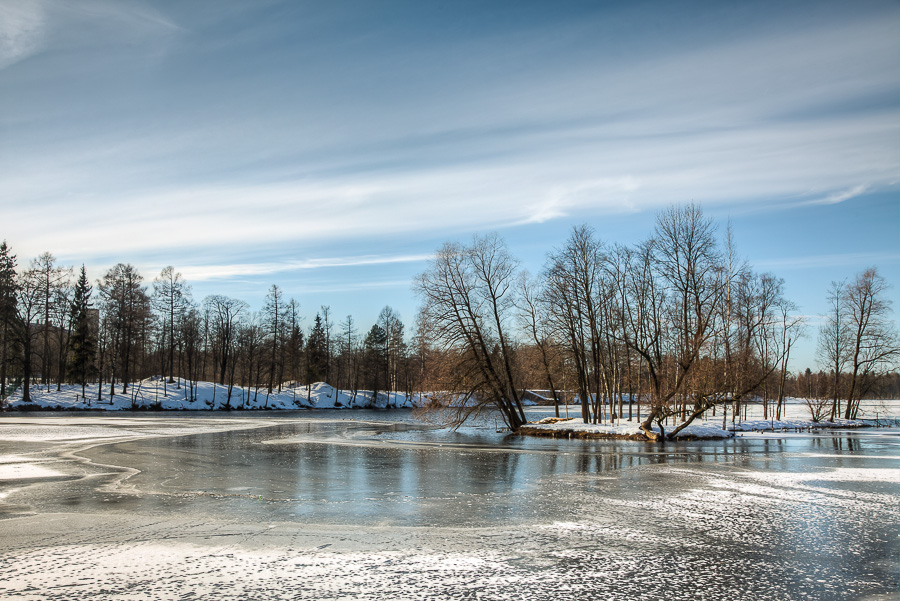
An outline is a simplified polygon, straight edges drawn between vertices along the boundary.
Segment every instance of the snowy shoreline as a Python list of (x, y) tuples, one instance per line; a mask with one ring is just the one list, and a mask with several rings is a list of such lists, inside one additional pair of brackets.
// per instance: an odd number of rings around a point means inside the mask
[[(785, 420), (748, 420), (726, 425), (727, 430), (721, 428), (721, 420), (697, 423), (686, 427), (676, 436), (676, 440), (712, 440), (732, 438), (739, 433), (755, 432), (800, 431), (841, 428), (863, 428), (876, 426), (869, 420), (850, 420), (838, 419), (832, 422), (815, 422), (811, 420), (795, 419)], [(559, 438), (604, 439), (619, 439), (644, 441), (649, 439), (640, 431), (638, 421), (614, 424), (586, 424), (574, 418), (546, 418), (538, 422), (526, 424), (518, 433), (526, 435)], [(659, 426), (653, 426), (654, 432), (660, 432)]]
[[(324, 382), (293, 386), (285, 385), (269, 394), (263, 389), (235, 386), (231, 388), (210, 382), (193, 382), (193, 401), (186, 382), (171, 384), (158, 376), (132, 384), (127, 394), (115, 394), (110, 402), (107, 383), (103, 390), (102, 401), (98, 402), (99, 391), (96, 383), (86, 386), (86, 400), (79, 385), (63, 385), (58, 392), (55, 386), (31, 386), (32, 403), (23, 404), (21, 390), (14, 392), (4, 405), (2, 412), (53, 412), (98, 413), (126, 411), (153, 412), (201, 412), (288, 411), (326, 409), (410, 409), (424, 407), (428, 402), (427, 393), (380, 392), (339, 390)], [(733, 424), (730, 420), (723, 430), (721, 416), (696, 421), (678, 434), (676, 440), (713, 440), (733, 438), (737, 434), (752, 432), (809, 431), (838, 428), (861, 428), (881, 425), (900, 426), (897, 419), (898, 401), (871, 401), (875, 404), (862, 412), (865, 419), (825, 421), (816, 422), (802, 415), (806, 412), (805, 403), (799, 399), (787, 399), (782, 420), (762, 419), (761, 407), (753, 406), (749, 417)], [(647, 441), (646, 435), (639, 430), (639, 420), (597, 424), (584, 424), (578, 417), (552, 418), (553, 406), (531, 404), (529, 420), (517, 433), (528, 436), (582, 439), (617, 439)], [(579, 405), (572, 408), (580, 416)], [(668, 433), (673, 425), (666, 428)]]
[(188, 383), (167, 383), (161, 378), (152, 378), (129, 385), (129, 392), (116, 394), (110, 399), (107, 384), (100, 396), (97, 383), (88, 385), (83, 396), (81, 386), (66, 384), (57, 392), (55, 384), (48, 390), (46, 386), (31, 386), (31, 403), (23, 403), (21, 390), (16, 391), (5, 403), (5, 411), (233, 411), (323, 409), (371, 409), (414, 408), (424, 403), (423, 398), (416, 394), (409, 396), (401, 392), (383, 392), (339, 390), (322, 381), (308, 386), (283, 387), (270, 393), (264, 388), (229, 386), (206, 382), (193, 382), (193, 399)]

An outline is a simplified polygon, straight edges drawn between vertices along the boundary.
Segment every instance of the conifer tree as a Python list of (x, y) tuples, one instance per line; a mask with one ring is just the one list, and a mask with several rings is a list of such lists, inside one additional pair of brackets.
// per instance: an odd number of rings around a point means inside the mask
[(12, 328), (16, 315), (17, 283), (15, 270), (16, 266), (16, 256), (11, 253), (5, 239), (0, 245), (0, 404), (7, 395), (7, 386), (8, 364), (11, 358)]
[(325, 328), (321, 315), (317, 313), (314, 324), (310, 332), (307, 343), (308, 378), (310, 383), (320, 381), (325, 374), (326, 370), (327, 354), (327, 340)]
[(368, 333), (364, 341), (364, 364), (363, 368), (367, 382), (371, 387), (373, 393), (372, 397), (374, 403), (377, 399), (379, 391), (386, 386), (382, 376), (387, 372), (388, 361), (386, 348), (388, 341), (388, 335), (379, 324), (374, 324)]
[(92, 288), (88, 282), (84, 265), (82, 265), (80, 276), (76, 284), (71, 309), (71, 317), (74, 328), (71, 340), (71, 355), (68, 366), (68, 378), (82, 385), (82, 397), (86, 399), (85, 390), (87, 381), (95, 375), (96, 336), (93, 331), (90, 316), (90, 299)]

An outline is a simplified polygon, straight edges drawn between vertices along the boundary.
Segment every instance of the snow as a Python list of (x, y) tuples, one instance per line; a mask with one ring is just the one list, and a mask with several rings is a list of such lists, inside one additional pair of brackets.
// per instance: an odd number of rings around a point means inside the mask
[[(679, 432), (676, 438), (701, 438), (705, 439), (734, 437), (737, 432), (756, 432), (817, 429), (822, 428), (851, 428), (867, 426), (862, 420), (847, 420), (839, 419), (832, 422), (815, 422), (811, 420), (797, 419), (773, 420), (749, 420), (732, 424), (730, 420), (726, 425), (726, 429), (722, 429), (722, 420), (713, 418), (705, 421), (697, 420)], [(545, 418), (537, 422), (529, 424), (530, 429), (546, 432), (551, 435), (566, 434), (570, 433), (576, 436), (595, 435), (599, 437), (607, 436), (616, 437), (641, 436), (641, 432), (638, 421), (619, 421), (613, 424), (587, 424), (576, 418), (563, 419)], [(654, 424), (652, 431), (659, 433), (661, 429)], [(671, 432), (675, 426), (666, 427), (666, 432)]]
[[(265, 388), (233, 386), (229, 395), (229, 387), (209, 382), (195, 382), (195, 400), (190, 401), (188, 385), (183, 380), (180, 388), (157, 376), (131, 385), (128, 394), (116, 394), (110, 403), (109, 384), (104, 385), (102, 401), (97, 402), (97, 383), (86, 387), (87, 401), (81, 395), (81, 386), (64, 384), (58, 392), (55, 385), (50, 387), (32, 386), (31, 391), (31, 406), (42, 409), (115, 411), (138, 409), (183, 410), (195, 411), (230, 408), (234, 410), (281, 410), (371, 408), (378, 409), (422, 407), (428, 403), (430, 393), (407, 395), (401, 392), (380, 392), (374, 397), (372, 391), (339, 390), (322, 381), (307, 386), (288, 383), (268, 394)], [(814, 422), (806, 417), (808, 413), (804, 399), (786, 399), (783, 420), (761, 419), (761, 406), (752, 405), (747, 419), (732, 422), (730, 414), (727, 419), (726, 428), (722, 430), (722, 418), (709, 415), (705, 420), (697, 420), (679, 433), (678, 438), (729, 438), (741, 433), (860, 427), (868, 424), (860, 420), (837, 419), (833, 422)], [(599, 437), (640, 437), (639, 420), (619, 420), (615, 423), (585, 424), (576, 417), (568, 419), (547, 418), (528, 424), (530, 430), (552, 436)], [(875, 401), (865, 417), (884, 416), (894, 413), (896, 401)], [(20, 390), (7, 401), (12, 408), (23, 407)], [(552, 407), (537, 406), (529, 399), (522, 403), (538, 410), (552, 411)], [(569, 415), (580, 415), (580, 405), (569, 405)], [(664, 427), (669, 433), (676, 425), (670, 424)], [(538, 398), (541, 391), (528, 391)], [(655, 424), (652, 430), (660, 432)], [(121, 392), (121, 385), (117, 385), (117, 391)]]
[[(423, 405), (426, 399), (417, 393), (409, 396), (401, 392), (379, 392), (376, 397), (372, 391), (357, 391), (339, 390), (324, 382), (308, 385), (283, 386), (279, 392), (277, 388), (270, 394), (263, 388), (233, 386), (229, 394), (229, 387), (209, 382), (195, 382), (195, 399), (191, 400), (187, 383), (182, 380), (180, 388), (176, 384), (166, 383), (163, 378), (154, 377), (132, 384), (127, 394), (121, 394), (121, 383), (116, 386), (117, 393), (110, 400), (108, 383), (103, 386), (102, 400), (98, 401), (97, 383), (86, 386), (86, 398), (82, 397), (81, 385), (63, 385), (59, 391), (55, 387), (32, 386), (30, 406), (42, 409), (81, 410), (104, 410), (111, 411), (141, 409), (182, 410), (207, 410), (229, 408), (239, 410), (277, 410), (367, 408), (410, 408)], [(13, 408), (23, 408), (21, 391), (17, 391), (7, 402)]]
[[(351, 408), (372, 409), (412, 408), (426, 406), (434, 393), (378, 392), (377, 396), (367, 390), (340, 390), (322, 381), (306, 386), (291, 382), (283, 384), (280, 391), (276, 387), (270, 395), (265, 388), (233, 386), (229, 395), (229, 386), (208, 382), (195, 382), (195, 400), (189, 400), (190, 394), (187, 381), (181, 380), (180, 385), (164, 382), (164, 378), (152, 377), (130, 385), (127, 394), (121, 394), (121, 384), (116, 384), (117, 393), (110, 402), (108, 383), (103, 385), (102, 400), (98, 403), (98, 384), (89, 384), (85, 390), (87, 399), (83, 398), (81, 385), (64, 384), (58, 392), (55, 386), (31, 386), (31, 407), (43, 409), (78, 410), (104, 410), (111, 411), (141, 409), (180, 410), (221, 410), (227, 407), (237, 410), (345, 409)], [(8, 405), (14, 408), (23, 408), (21, 390), (8, 398)], [(534, 401), (522, 399), (523, 406), (537, 406)], [(477, 401), (469, 398), (466, 405), (475, 405)], [(459, 406), (463, 401), (454, 401), (451, 406)]]
[[(787, 398), (783, 407), (781, 420), (762, 419), (763, 409), (760, 400), (748, 402), (746, 408), (746, 418), (733, 421), (729, 410), (724, 429), (721, 411), (715, 416), (708, 412), (704, 419), (698, 419), (679, 433), (678, 438), (696, 438), (723, 439), (754, 432), (804, 431), (828, 428), (855, 428), (873, 425), (865, 419), (900, 419), (900, 400), (863, 400), (858, 414), (864, 419), (852, 420), (836, 419), (832, 422), (825, 421), (815, 422), (810, 419), (805, 399)], [(611, 423), (607, 412), (603, 424), (584, 424), (580, 418), (581, 407), (577, 404), (560, 407), (560, 414), (568, 417), (557, 418), (549, 415), (554, 411), (553, 407), (541, 407), (530, 410), (529, 415), (534, 421), (528, 424), (529, 430), (537, 430), (538, 436), (545, 432), (547, 436), (564, 437), (569, 434), (573, 437), (638, 437), (642, 435), (636, 413), (631, 422), (624, 419)], [(678, 425), (671, 420), (663, 426), (668, 434)], [(770, 403), (770, 416), (775, 410)], [(659, 432), (659, 428), (654, 424), (653, 431)], [(548, 417), (539, 418), (542, 413), (547, 413)], [(629, 413), (626, 404), (624, 414)]]
[[(577, 436), (593, 435), (599, 437), (606, 436), (623, 437), (638, 436), (642, 434), (637, 421), (627, 422), (620, 421), (614, 424), (607, 423), (603, 424), (587, 424), (576, 418), (571, 418), (549, 423), (539, 423), (528, 424), (532, 430), (544, 431), (551, 435), (566, 434), (570, 433)], [(679, 437), (716, 438), (726, 438), (734, 436), (733, 432), (721, 430), (721, 421), (718, 426), (706, 423), (692, 424), (679, 433)], [(652, 430), (659, 432), (659, 428), (655, 425)]]
[(43, 461), (35, 458), (16, 455), (0, 456), (0, 482), (12, 480), (39, 479), (52, 478), (66, 475), (65, 474), (38, 464)]

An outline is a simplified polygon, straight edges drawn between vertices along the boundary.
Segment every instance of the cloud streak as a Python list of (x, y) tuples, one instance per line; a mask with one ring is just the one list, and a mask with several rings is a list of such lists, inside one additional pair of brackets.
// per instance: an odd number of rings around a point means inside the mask
[(844, 191), (838, 191), (828, 195), (820, 199), (809, 201), (804, 204), (810, 204), (814, 205), (819, 204), (829, 205), (833, 204), (837, 204), (859, 196), (869, 190), (870, 186), (866, 184), (859, 185)]
[(900, 263), (900, 253), (876, 252), (865, 252), (863, 253), (850, 253), (828, 254), (800, 257), (789, 257), (755, 261), (755, 267), (759, 269), (794, 270), (801, 269), (843, 267), (861, 265), (888, 265)]
[(418, 255), (380, 256), (375, 255), (348, 257), (338, 257), (279, 262), (234, 264), (189, 265), (177, 269), (188, 281), (204, 281), (237, 277), (267, 275), (277, 273), (303, 271), (332, 268), (383, 265), (401, 263), (421, 262), (429, 259), (431, 255), (422, 254)]

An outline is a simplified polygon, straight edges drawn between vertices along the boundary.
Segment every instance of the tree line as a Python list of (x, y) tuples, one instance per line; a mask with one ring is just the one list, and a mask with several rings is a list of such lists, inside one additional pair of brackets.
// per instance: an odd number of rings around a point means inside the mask
[[(715, 223), (694, 205), (672, 207), (659, 213), (651, 237), (632, 245), (606, 243), (588, 226), (575, 227), (563, 245), (549, 254), (543, 270), (535, 277), (519, 270), (505, 243), (497, 235), (476, 236), (470, 244), (446, 243), (414, 284), (423, 303), (419, 318), (430, 361), (425, 373), (429, 388), (447, 392), (436, 397), (457, 423), (486, 408), (497, 409), (513, 431), (524, 425), (523, 394), (528, 386), (547, 390), (558, 410), (566, 391), (573, 391), (581, 401), (581, 419), (587, 424), (634, 417), (649, 440), (671, 439), (700, 416), (721, 411), (723, 422), (740, 416), (749, 400), (761, 399), (765, 419), (781, 419), (787, 394), (812, 390), (787, 370), (792, 348), (807, 327), (795, 304), (785, 297), (783, 280), (772, 273), (760, 273), (738, 258), (730, 226), (720, 239)], [(816, 393), (831, 395), (827, 416), (833, 419), (844, 406), (844, 417), (855, 418), (861, 397), (873, 393), (900, 356), (885, 281), (871, 268), (850, 283), (835, 284), (831, 298), (834, 308), (820, 334), (820, 357), (834, 365), (828, 387), (821, 381)]]
[(189, 285), (173, 267), (166, 267), (149, 283), (132, 264), (116, 264), (91, 286), (83, 265), (77, 275), (71, 267), (60, 266), (51, 253), (44, 253), (19, 270), (16, 257), (4, 240), (0, 247), (0, 402), (21, 387), (23, 403), (29, 404), (31, 384), (61, 387), (63, 383), (81, 384), (84, 401), (87, 383), (98, 383), (96, 402), (110, 401), (115, 394), (128, 395), (135, 382), (154, 375), (164, 376), (167, 384), (185, 388), (186, 399), (196, 400), (198, 381), (212, 381), (228, 388), (226, 407), (230, 406), (232, 389), (236, 386), (255, 389), (255, 395), (267, 395), (284, 387), (324, 381), (354, 393), (364, 389), (376, 396), (381, 392), (401, 391), (411, 393), (416, 382), (415, 369), (419, 363), (412, 357), (400, 316), (387, 305), (366, 335), (360, 336), (356, 323), (350, 314), (336, 326), (330, 306), (321, 306), (309, 328), (304, 327), (299, 302), (286, 298), (279, 285), (270, 286), (263, 307), (255, 312), (242, 300), (216, 294), (194, 302)]
[(650, 237), (631, 245), (606, 243), (587, 225), (575, 227), (564, 244), (549, 253), (543, 269), (535, 276), (523, 271), (499, 235), (475, 236), (470, 243), (446, 243), (412, 284), (422, 303), (411, 333), (394, 310), (387, 306), (364, 336), (351, 315), (336, 324), (330, 306), (322, 305), (306, 328), (299, 303), (272, 284), (261, 309), (253, 312), (245, 301), (215, 293), (195, 302), (188, 282), (171, 266), (148, 282), (133, 265), (118, 263), (92, 284), (83, 269), (60, 266), (51, 253), (43, 253), (22, 269), (5, 241), (0, 246), (0, 402), (20, 387), (24, 403), (31, 402), (28, 383), (59, 387), (66, 382), (85, 385), (98, 382), (96, 402), (129, 392), (134, 383), (157, 374), (195, 400), (197, 381), (211, 381), (227, 387), (227, 407), (234, 387), (254, 388), (256, 396), (323, 380), (343, 390), (425, 392), (454, 424), (485, 410), (498, 411), (509, 428), (516, 431), (526, 420), (523, 403), (536, 390), (557, 407), (578, 399), (584, 423), (636, 419), (649, 439), (672, 438), (697, 418), (709, 414), (736, 421), (759, 398), (765, 419), (781, 419), (787, 396), (807, 398), (813, 419), (855, 418), (860, 399), (881, 394), (899, 397), (896, 364), (900, 352), (884, 281), (872, 267), (849, 281), (834, 282), (828, 292), (829, 310), (818, 336), (819, 372), (789, 373), (791, 350), (809, 328), (794, 303), (785, 297), (783, 280), (772, 273), (760, 273), (738, 257), (730, 226), (723, 232), (693, 204), (660, 211)]

